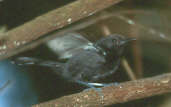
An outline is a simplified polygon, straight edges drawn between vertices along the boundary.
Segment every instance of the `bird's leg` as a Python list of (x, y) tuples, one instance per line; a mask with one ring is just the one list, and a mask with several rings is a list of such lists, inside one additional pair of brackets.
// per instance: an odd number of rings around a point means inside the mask
[(96, 87), (104, 87), (113, 85), (116, 86), (118, 85), (118, 82), (113, 82), (115, 83), (106, 83), (108, 84), (104, 83), (89, 83), (87, 84), (92, 85)]
[(104, 94), (103, 96), (102, 89), (100, 88), (96, 88), (99, 87), (103, 87), (104, 85), (100, 83), (90, 83), (77, 80), (76, 83), (83, 85), (88, 87), (88, 89), (83, 90), (86, 91), (90, 89), (93, 89), (98, 92), (98, 93), (102, 100), (104, 99)]

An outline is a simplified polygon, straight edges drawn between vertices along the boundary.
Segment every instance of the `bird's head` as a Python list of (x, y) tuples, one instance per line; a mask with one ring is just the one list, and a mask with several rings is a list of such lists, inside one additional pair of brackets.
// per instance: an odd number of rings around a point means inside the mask
[(96, 46), (100, 47), (100, 49), (101, 47), (103, 51), (104, 50), (107, 54), (110, 53), (108, 54), (113, 53), (115, 53), (113, 54), (118, 55), (122, 54), (122, 52), (125, 46), (130, 42), (136, 40), (135, 38), (126, 38), (120, 35), (116, 34), (115, 34), (113, 35), (112, 35), (105, 37), (101, 39), (96, 42)]

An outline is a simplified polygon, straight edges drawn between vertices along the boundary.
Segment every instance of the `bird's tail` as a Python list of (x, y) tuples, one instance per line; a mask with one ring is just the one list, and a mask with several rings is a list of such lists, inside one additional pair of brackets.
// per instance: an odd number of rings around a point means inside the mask
[(62, 63), (55, 61), (49, 61), (36, 58), (30, 57), (18, 57), (13, 59), (12, 58), (11, 63), (21, 66), (34, 66), (32, 65), (47, 67), (54, 69), (59, 69), (63, 68), (64, 63)]

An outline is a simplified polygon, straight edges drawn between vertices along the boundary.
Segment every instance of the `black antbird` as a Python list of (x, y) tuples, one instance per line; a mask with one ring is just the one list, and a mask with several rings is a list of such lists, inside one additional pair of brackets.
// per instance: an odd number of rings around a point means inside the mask
[(34, 65), (46, 66), (56, 68), (56, 72), (60, 75), (69, 80), (86, 85), (91, 87), (92, 85), (95, 86), (103, 86), (103, 84), (93, 83), (95, 82), (101, 78), (106, 77), (106, 76), (111, 74), (116, 71), (120, 64), (121, 57), (123, 53), (124, 48), (128, 42), (129, 42), (136, 39), (132, 38), (127, 39), (120, 35), (114, 34), (116, 35), (112, 35), (105, 37), (104, 37), (94, 43), (91, 43), (87, 44), (86, 48), (78, 48), (74, 50), (76, 51), (65, 63), (53, 61), (45, 61), (40, 59), (25, 57), (19, 57), (13, 60), (16, 64), (23, 65)]

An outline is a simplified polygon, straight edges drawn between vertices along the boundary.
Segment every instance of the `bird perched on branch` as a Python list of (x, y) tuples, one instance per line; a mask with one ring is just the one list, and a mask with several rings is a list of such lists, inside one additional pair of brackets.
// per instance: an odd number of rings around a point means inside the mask
[[(19, 57), (13, 60), (16, 64), (21, 65), (37, 65), (49, 67), (54, 68), (56, 69), (56, 73), (71, 81), (86, 85), (90, 87), (93, 86), (103, 86), (103, 84), (95, 83), (98, 80), (112, 74), (113, 73), (118, 69), (123, 52), (124, 49), (128, 42), (135, 40), (134, 38), (127, 38), (127, 39), (120, 35), (116, 34), (101, 38), (102, 39), (98, 40), (94, 43), (93, 43), (82, 37), (77, 35), (69, 34), (71, 35), (66, 35), (59, 38), (55, 41), (51, 40), (57, 44), (54, 51), (58, 51), (57, 52), (61, 58), (67, 59), (66, 62), (48, 61), (47, 61), (40, 59), (28, 57)], [(70, 43), (74, 44), (76, 40), (82, 41), (81, 43), (85, 45), (81, 45), (75, 44), (76, 47), (71, 49), (70, 45), (72, 45)], [(71, 40), (71, 42), (66, 42), (70, 40)], [(50, 47), (53, 44), (49, 44)], [(62, 48), (58, 47), (62, 46)], [(72, 39), (68, 39), (71, 38), (72, 36)]]

